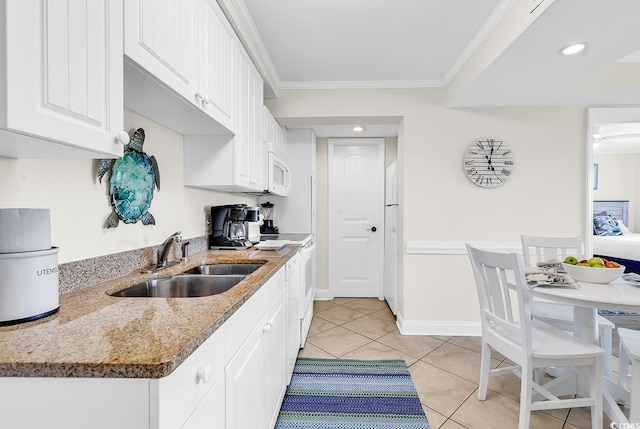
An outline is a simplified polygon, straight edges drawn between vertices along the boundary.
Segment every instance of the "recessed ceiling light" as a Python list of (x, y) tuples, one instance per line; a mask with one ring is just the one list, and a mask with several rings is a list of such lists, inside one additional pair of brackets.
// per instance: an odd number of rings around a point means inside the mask
[(362, 132), (364, 131), (364, 127), (362, 126), (355, 126), (351, 129), (355, 132)]
[(586, 42), (579, 42), (581, 43), (577, 43), (569, 45), (563, 48), (560, 52), (564, 55), (568, 56), (570, 55), (574, 55), (580, 53), (584, 51), (588, 45)]

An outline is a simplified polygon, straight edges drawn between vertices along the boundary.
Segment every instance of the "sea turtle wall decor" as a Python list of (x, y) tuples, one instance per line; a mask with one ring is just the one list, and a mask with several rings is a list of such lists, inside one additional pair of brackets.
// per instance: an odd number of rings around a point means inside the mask
[(142, 150), (146, 133), (140, 127), (135, 132), (124, 153), (123, 157), (116, 159), (102, 159), (99, 164), (97, 176), (100, 182), (105, 174), (110, 170), (110, 179), (109, 194), (113, 211), (106, 221), (105, 226), (110, 229), (118, 226), (120, 219), (125, 223), (135, 223), (140, 220), (145, 225), (155, 225), (155, 218), (148, 212), (153, 196), (153, 191), (155, 187), (160, 191), (160, 179), (158, 165), (154, 156), (149, 156)]

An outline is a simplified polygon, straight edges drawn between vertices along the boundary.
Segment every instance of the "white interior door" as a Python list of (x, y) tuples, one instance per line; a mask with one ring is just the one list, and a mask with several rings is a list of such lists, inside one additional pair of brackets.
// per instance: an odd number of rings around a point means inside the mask
[(329, 287), (331, 295), (335, 297), (376, 297), (383, 299), (384, 216), (384, 189), (385, 185), (384, 154), (384, 138), (376, 139), (329, 139), (329, 156), (328, 161), (329, 177), (328, 181), (329, 203)]

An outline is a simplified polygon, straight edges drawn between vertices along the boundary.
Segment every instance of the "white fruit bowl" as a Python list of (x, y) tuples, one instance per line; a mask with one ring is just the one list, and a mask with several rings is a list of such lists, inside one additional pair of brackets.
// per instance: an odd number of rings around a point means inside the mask
[(562, 263), (562, 266), (569, 276), (578, 281), (604, 284), (609, 283), (619, 278), (625, 272), (625, 266), (621, 266), (618, 268), (596, 268)]

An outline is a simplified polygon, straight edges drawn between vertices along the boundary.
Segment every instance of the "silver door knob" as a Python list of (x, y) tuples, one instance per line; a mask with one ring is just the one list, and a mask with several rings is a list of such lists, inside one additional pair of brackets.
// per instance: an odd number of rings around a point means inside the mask
[(366, 229), (369, 231), (376, 232), (377, 230), (377, 229), (374, 225), (372, 228)]

